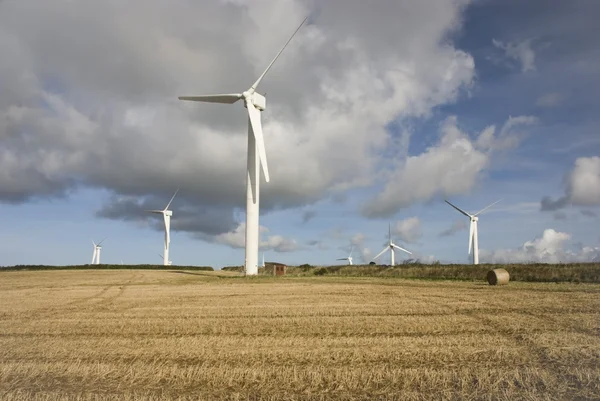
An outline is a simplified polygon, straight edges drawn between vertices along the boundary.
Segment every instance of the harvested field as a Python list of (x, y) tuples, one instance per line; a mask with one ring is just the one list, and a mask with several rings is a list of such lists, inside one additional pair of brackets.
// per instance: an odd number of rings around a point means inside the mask
[(245, 278), (211, 272), (129, 270), (22, 271), (0, 272), (0, 400), (83, 400), (116, 399), (123, 400), (268, 399), (272, 400), (363, 399), (550, 399), (600, 399), (600, 284), (511, 283), (506, 286), (490, 286), (485, 282), (423, 281), (394, 278), (324, 277)]

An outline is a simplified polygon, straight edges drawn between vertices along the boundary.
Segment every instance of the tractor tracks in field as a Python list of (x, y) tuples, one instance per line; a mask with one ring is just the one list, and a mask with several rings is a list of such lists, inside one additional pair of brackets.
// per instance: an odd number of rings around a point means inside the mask
[[(429, 297), (428, 301), (437, 306), (447, 308), (449, 313), (463, 316), (471, 319), (477, 324), (481, 324), (491, 332), (496, 333), (506, 339), (511, 343), (523, 350), (531, 356), (531, 367), (538, 367), (546, 371), (557, 382), (568, 382), (572, 386), (577, 384), (568, 377), (569, 373), (565, 371), (565, 366), (549, 356), (547, 348), (538, 344), (530, 334), (540, 333), (540, 328), (535, 326), (537, 321), (541, 326), (544, 320), (559, 329), (565, 327), (558, 322), (558, 317), (554, 317), (548, 322), (548, 316), (544, 315), (540, 316), (523, 309), (506, 311), (506, 323), (501, 319), (502, 313), (498, 308), (473, 308), (461, 309), (453, 306), (453, 302), (472, 302), (473, 298), (464, 298), (460, 297)], [(512, 324), (510, 315), (523, 316), (528, 321), (518, 324)], [(548, 332), (547, 327), (541, 332)]]
[[(32, 311), (23, 313), (18, 316), (12, 316), (12, 320), (16, 320), (28, 322), (43, 319), (50, 319), (59, 316), (67, 316), (71, 313), (85, 311), (93, 312), (114, 310), (116, 301), (122, 297), (124, 293), (132, 284), (143, 277), (143, 273), (133, 272), (123, 283), (109, 284), (104, 286), (90, 295), (77, 298), (62, 304), (48, 306), (39, 308)], [(4, 318), (11, 319), (10, 315)]]
[[(534, 368), (536, 367), (546, 371), (555, 383), (563, 382), (568, 384), (563, 388), (563, 393), (558, 395), (560, 399), (566, 399), (569, 387), (577, 386), (577, 381), (569, 376), (569, 372), (565, 370), (565, 366), (549, 355), (548, 348), (541, 345), (536, 342), (534, 337), (536, 333), (540, 333), (557, 332), (557, 329), (549, 330), (545, 328), (540, 331), (540, 328), (533, 325), (515, 326), (511, 325), (509, 321), (512, 314), (524, 317), (532, 322), (543, 323), (547, 316), (539, 316), (524, 310), (514, 311), (510, 311), (506, 318), (507, 320), (506, 325), (502, 320), (498, 319), (498, 315), (490, 314), (490, 311), (484, 310), (468, 310), (461, 313), (471, 318), (475, 321), (488, 327), (531, 356), (531, 363), (529, 367)], [(558, 324), (555, 328), (561, 328)]]

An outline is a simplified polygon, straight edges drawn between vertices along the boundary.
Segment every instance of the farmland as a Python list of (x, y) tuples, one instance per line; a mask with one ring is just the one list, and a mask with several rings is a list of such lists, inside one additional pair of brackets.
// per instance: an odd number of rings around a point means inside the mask
[(393, 277), (351, 277), (335, 276), (242, 278), (233, 273), (165, 270), (0, 271), (0, 400), (155, 399), (316, 399), (596, 399), (600, 397), (600, 284), (510, 282), (509, 286), (493, 287), (481, 282), (407, 280)]

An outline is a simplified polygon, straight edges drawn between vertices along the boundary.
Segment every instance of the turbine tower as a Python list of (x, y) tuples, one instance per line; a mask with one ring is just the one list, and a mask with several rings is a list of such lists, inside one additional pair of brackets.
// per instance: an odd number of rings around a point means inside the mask
[(405, 249), (400, 247), (393, 243), (391, 235), (391, 225), (388, 225), (389, 237), (389, 242), (383, 250), (377, 255), (373, 258), (373, 261), (383, 254), (387, 251), (389, 250), (391, 253), (391, 266), (395, 266), (395, 249), (396, 249), (400, 250), (409, 254), (413, 254), (412, 253)]
[(148, 212), (158, 214), (162, 214), (163, 216), (165, 227), (165, 237), (163, 255), (164, 255), (163, 260), (163, 265), (168, 266), (173, 263), (169, 260), (170, 236), (170, 220), (173, 213), (171, 210), (168, 210), (169, 207), (176, 195), (179, 190), (178, 188), (167, 205), (164, 210), (145, 210)]
[(471, 254), (471, 250), (473, 247), (473, 264), (475, 265), (479, 264), (478, 236), (478, 215), (492, 206), (496, 204), (502, 200), (501, 198), (495, 202), (489, 205), (475, 214), (470, 214), (464, 211), (451, 203), (447, 200), (444, 201), (462, 214), (466, 216), (470, 219), (469, 237), (468, 254)]
[(353, 265), (353, 260), (352, 256), (353, 246), (352, 246), (349, 254), (348, 257), (344, 258), (335, 259), (338, 260), (347, 260), (349, 265)]
[(94, 247), (92, 260), (91, 264), (93, 265), (94, 264), (99, 265), (100, 263), (100, 255), (102, 247), (101, 245), (102, 243), (106, 238), (105, 238), (97, 244), (92, 240), (93, 246)]
[(266, 183), (270, 181), (267, 163), (261, 120), (261, 112), (265, 110), (266, 104), (266, 97), (255, 91), (259, 84), (277, 59), (307, 19), (307, 16), (294, 32), (283, 47), (251, 87), (241, 93), (200, 96), (180, 96), (179, 100), (232, 104), (242, 99), (248, 114), (248, 134), (246, 192), (246, 221), (245, 244), (245, 275), (258, 275), (259, 220), (259, 161), (262, 168)]

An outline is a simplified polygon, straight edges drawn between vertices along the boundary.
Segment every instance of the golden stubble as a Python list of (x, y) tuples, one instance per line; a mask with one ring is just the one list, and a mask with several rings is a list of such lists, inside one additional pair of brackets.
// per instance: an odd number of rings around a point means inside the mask
[(108, 271), (0, 272), (0, 400), (119, 400), (268, 399), (277, 400), (344, 399), (592, 399), (600, 397), (600, 285), (510, 283), (504, 287), (490, 287), (486, 283), (406, 280), (390, 278), (259, 278), (201, 272), (124, 270)]

